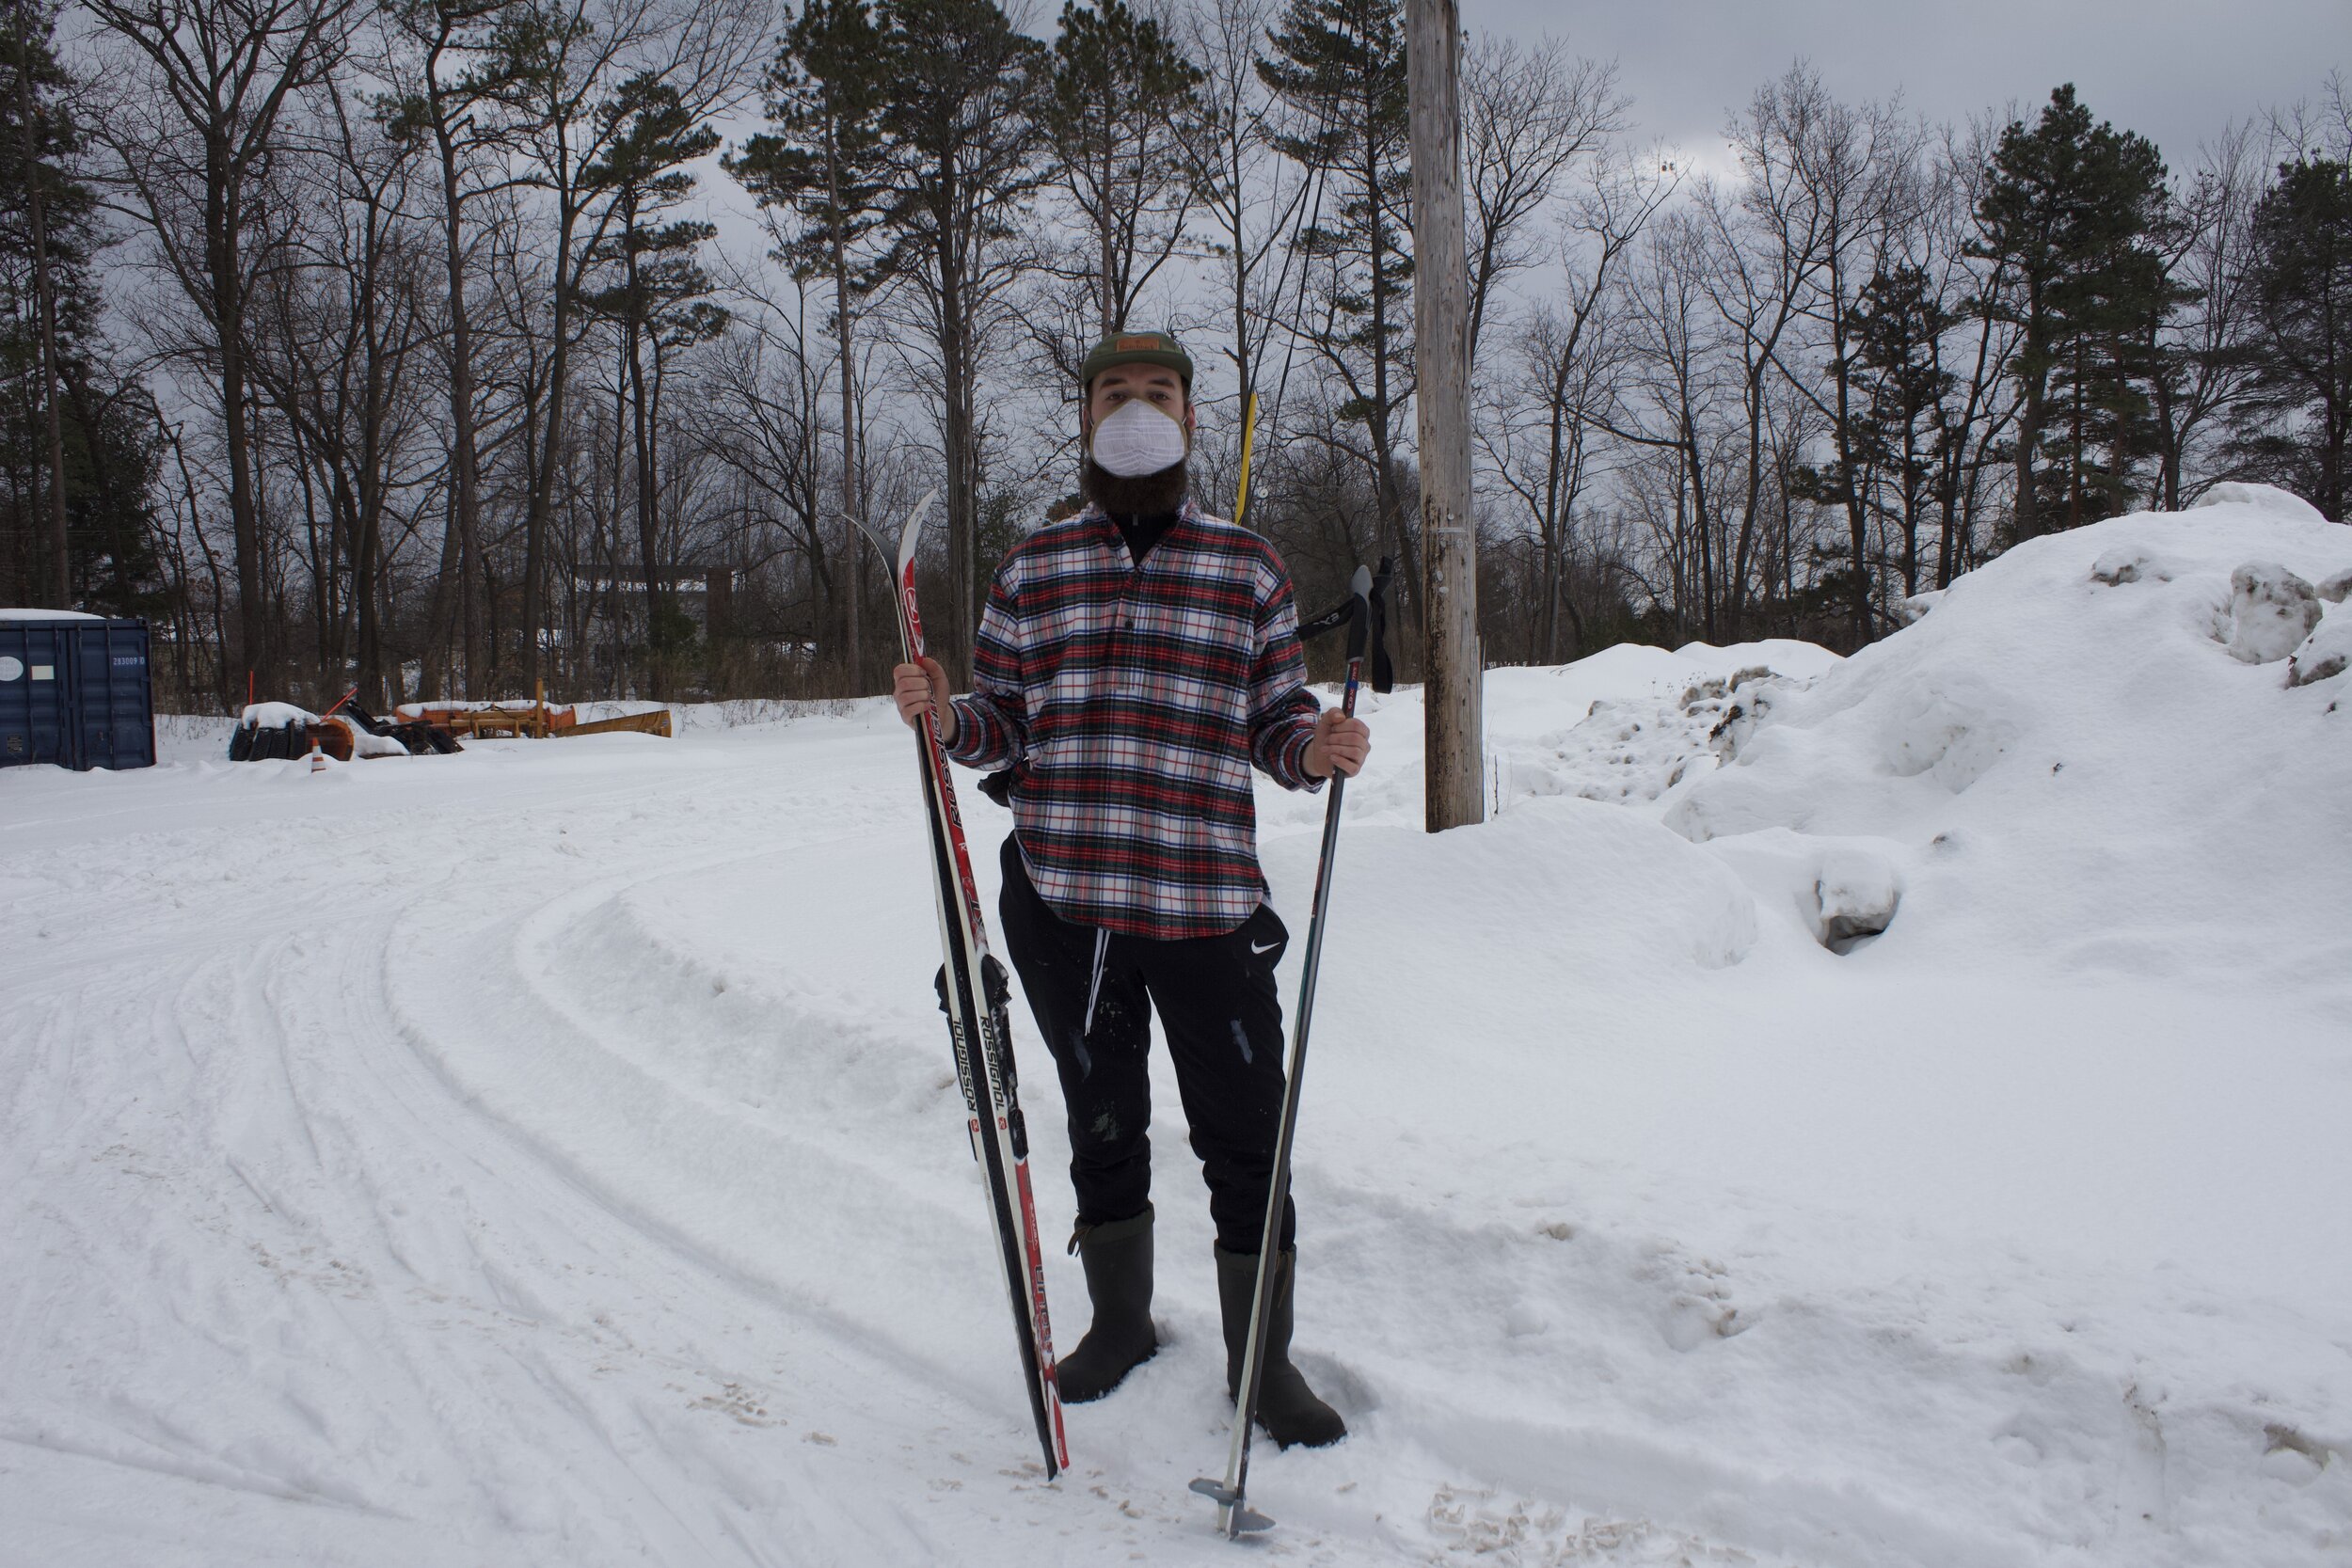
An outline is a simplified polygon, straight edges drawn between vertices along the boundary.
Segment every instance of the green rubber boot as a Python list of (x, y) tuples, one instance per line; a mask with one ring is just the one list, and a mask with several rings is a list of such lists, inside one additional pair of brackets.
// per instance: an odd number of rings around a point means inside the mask
[(1079, 1225), (1071, 1244), (1081, 1259), (1093, 1309), (1093, 1323), (1076, 1347), (1057, 1363), (1057, 1379), (1063, 1402), (1079, 1403), (1100, 1399), (1114, 1389), (1133, 1369), (1152, 1357), (1159, 1344), (1150, 1316), (1153, 1269), (1152, 1211), (1149, 1206), (1136, 1217), (1101, 1225)]
[[(1262, 1345), (1263, 1369), (1256, 1415), (1258, 1422), (1280, 1447), (1327, 1447), (1347, 1435), (1340, 1414), (1315, 1395), (1301, 1373), (1289, 1359), (1296, 1253), (1285, 1249), (1277, 1257), (1275, 1285)], [(1218, 1290), (1228, 1357), (1228, 1398), (1237, 1398), (1257, 1283), (1258, 1254), (1228, 1252), (1220, 1246), (1216, 1249)]]

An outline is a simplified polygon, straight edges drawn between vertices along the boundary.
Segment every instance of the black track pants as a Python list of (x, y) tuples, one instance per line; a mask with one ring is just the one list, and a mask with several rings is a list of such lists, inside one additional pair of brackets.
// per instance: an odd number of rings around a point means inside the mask
[[(1036, 893), (1012, 835), (1005, 840), (1000, 913), (1007, 948), (1059, 1073), (1067, 1105), (1078, 1221), (1105, 1224), (1140, 1213), (1150, 1201), (1150, 1016), (1156, 1010), (1166, 1034), (1195, 1153), (1202, 1163), (1218, 1243), (1228, 1251), (1255, 1253), (1260, 1245), (1284, 1088), (1282, 1016), (1274, 976), (1288, 933), (1271, 908), (1263, 904), (1234, 930), (1216, 937), (1165, 941), (1111, 936), (1090, 1032), (1085, 1023), (1097, 932), (1059, 918)], [(1280, 1244), (1293, 1245), (1295, 1212), (1286, 1204)]]

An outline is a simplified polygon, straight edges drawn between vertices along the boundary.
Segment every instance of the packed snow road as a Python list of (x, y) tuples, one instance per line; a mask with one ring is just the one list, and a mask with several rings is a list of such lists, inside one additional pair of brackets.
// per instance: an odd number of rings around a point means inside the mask
[[(2305, 1565), (2352, 1553), (2352, 901), (2347, 733), (2324, 685), (2282, 692), (2157, 598), (2078, 586), (2089, 560), (2032, 547), (1980, 574), (1983, 605), (2085, 616), (2010, 654), (2047, 681), (1984, 664), (1964, 598), (1848, 665), (1804, 646), (1614, 651), (1564, 671), (1497, 672), (1487, 704), (1502, 810), (1477, 831), (1419, 834), (1419, 705), (1406, 693), (1374, 704), (1375, 763), (1351, 799), (1300, 1148), (1299, 1357), (1352, 1424), (1336, 1450), (1260, 1455), (1251, 1495), (1282, 1523), (1265, 1554), (1315, 1562)], [(1233, 1551), (1184, 1482), (1222, 1460), (1225, 1412), (1205, 1203), (1159, 1061), (1160, 1354), (1106, 1402), (1070, 1409), (1071, 1472), (1042, 1482), (930, 974), (937, 960), (909, 740), (876, 704), (725, 730), (477, 745), (459, 757), (335, 768), (218, 763), (218, 735), (190, 734), (146, 774), (0, 773), (0, 1564), (1228, 1563)], [(1028, 1019), (1015, 1008), (1043, 1223), (1069, 1220), (1058, 1090)], [(1260, 807), (1278, 906), (1305, 910), (1321, 801), (1263, 792)], [(1824, 947), (1824, 902), (1900, 894), (1883, 935)], [(1075, 1260), (1052, 1255), (1048, 1277), (1065, 1349), (1087, 1319)], [(2276, 784), (2260, 817), (2211, 817), (2242, 771)], [(965, 789), (984, 882), (1008, 818)], [(2170, 540), (2178, 594), (2211, 592), (2194, 548)], [(2111, 672), (2072, 643), (2145, 636)]]

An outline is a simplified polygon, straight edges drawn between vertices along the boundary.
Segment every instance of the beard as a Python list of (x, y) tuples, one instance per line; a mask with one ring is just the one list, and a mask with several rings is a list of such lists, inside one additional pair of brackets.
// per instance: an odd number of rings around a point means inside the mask
[(1188, 491), (1188, 457), (1166, 468), (1134, 478), (1113, 475), (1089, 455), (1082, 459), (1081, 495), (1103, 512), (1117, 516), (1145, 516), (1173, 514), (1179, 510)]

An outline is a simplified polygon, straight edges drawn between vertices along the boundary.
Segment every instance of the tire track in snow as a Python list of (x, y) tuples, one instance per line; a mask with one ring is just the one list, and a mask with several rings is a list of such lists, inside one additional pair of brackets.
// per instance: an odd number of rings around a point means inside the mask
[[(759, 1409), (793, 1402), (756, 1390), (782, 1373), (819, 1410), (864, 1410), (869, 1431), (840, 1428), (834, 1447), (882, 1476), (905, 1464), (883, 1433), (940, 1428), (944, 1412), (837, 1341), (808, 1349), (765, 1300), (610, 1212), (530, 1144), (451, 1094), (391, 1024), (384, 968), (398, 913), (357, 918), (343, 890), (279, 888), (287, 927), (316, 927), (300, 943), (184, 927), (47, 978), (52, 993), (146, 960), (141, 986), (92, 1018), (47, 1011), (48, 1069), (18, 1077), (9, 1130), (36, 1132), (51, 1164), (96, 1156), (65, 1130), (26, 1125), (85, 1095), (103, 1099), (150, 1143), (122, 1156), (158, 1167), (114, 1180), (168, 1194), (127, 1237), (78, 1224), (66, 1232), (119, 1288), (171, 1302), (167, 1343), (136, 1323), (110, 1377), (150, 1383), (122, 1418), (150, 1420), (162, 1442), (187, 1454), (245, 1453), (263, 1464), (258, 1498), (309, 1464), (416, 1498), (444, 1546), (502, 1538), (498, 1560), (588, 1561), (632, 1540), (667, 1561), (794, 1560), (798, 1543), (868, 1543), (909, 1560), (940, 1556), (935, 1517), (876, 1518), (838, 1485), (768, 1481), (779, 1470), (839, 1467), (805, 1440), (823, 1433)], [(92, 1337), (52, 1297), (38, 1333), (11, 1336), (11, 1358), (76, 1364)], [(42, 1400), (10, 1378), (7, 1412), (102, 1409), (106, 1392), (68, 1376)], [(339, 1555), (420, 1561), (413, 1528), (341, 1537)], [(318, 1533), (265, 1506), (214, 1543), (258, 1534), (324, 1545)], [(230, 1407), (206, 1402), (190, 1383), (150, 1380), (160, 1353), (204, 1383), (246, 1386)], [(53, 1542), (123, 1532), (61, 1502), (43, 1528)], [(335, 1411), (389, 1405), (389, 1420), (330, 1430)], [(121, 1041), (136, 1059), (87, 1067), (92, 1038)], [(205, 1531), (188, 1531), (170, 1560), (199, 1560)], [(158, 1117), (135, 1109), (158, 1087), (178, 1102)], [(411, 909), (449, 896), (448, 885), (402, 900)], [(748, 1387), (731, 1419), (715, 1393)], [(38, 1250), (13, 1223), (9, 1256)], [(172, 1462), (116, 1449), (152, 1473)], [(599, 1433), (606, 1462), (574, 1439)], [(689, 1474), (667, 1457), (673, 1449), (702, 1462)], [(745, 1438), (778, 1451), (748, 1463)]]

